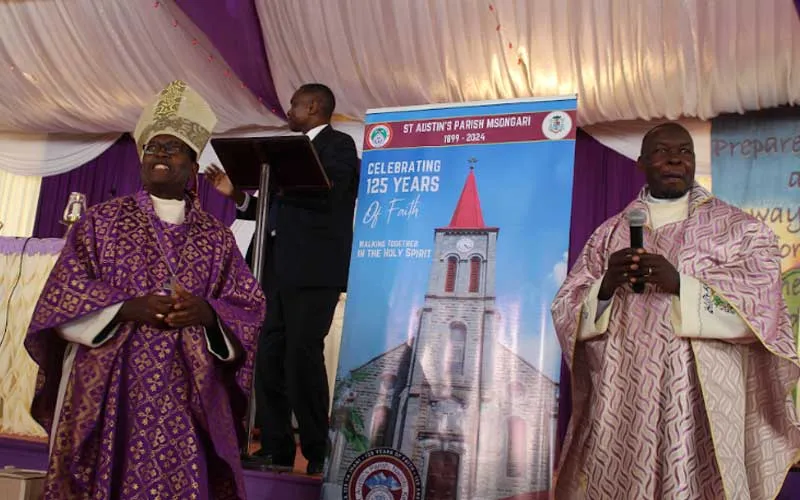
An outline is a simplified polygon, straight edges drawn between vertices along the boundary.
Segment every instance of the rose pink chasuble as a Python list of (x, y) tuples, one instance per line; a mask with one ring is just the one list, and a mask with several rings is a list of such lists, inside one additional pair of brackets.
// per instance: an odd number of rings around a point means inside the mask
[[(195, 199), (188, 201), (185, 222), (174, 226), (160, 222), (154, 213), (152, 203), (146, 193), (121, 198), (93, 207), (70, 231), (64, 248), (39, 299), (25, 344), (40, 367), (32, 413), (53, 439), (45, 495), (49, 499), (245, 499), (238, 443), (242, 435), (257, 336), (264, 314), (264, 296), (237, 249), (232, 233), (216, 219), (201, 210)], [(227, 335), (244, 355), (232, 363), (223, 363), (210, 353), (203, 327), (160, 329), (141, 324), (123, 323), (104, 344), (93, 348), (78, 346), (57, 423), (53, 419), (66, 344), (53, 328), (129, 299), (162, 290), (171, 280), (170, 266), (176, 272), (178, 283), (191, 293), (202, 297), (211, 305)]]
[[(556, 482), (556, 499), (772, 499), (778, 494), (790, 465), (799, 459), (800, 439), (791, 392), (800, 375), (790, 322), (781, 297), (780, 263), (775, 236), (760, 222), (719, 200), (695, 184), (689, 196), (689, 218), (652, 230), (645, 228), (645, 249), (663, 255), (683, 274), (692, 276), (726, 299), (758, 338), (752, 343), (733, 343), (711, 339), (692, 339), (677, 337), (670, 322), (672, 297), (649, 289), (641, 295), (617, 290), (607, 332), (591, 340), (577, 341), (583, 304), (592, 285), (603, 276), (608, 258), (613, 252), (630, 246), (629, 228), (623, 212), (605, 222), (592, 235), (553, 303), (554, 324), (572, 374), (573, 410)], [(625, 210), (645, 209), (644, 193)]]

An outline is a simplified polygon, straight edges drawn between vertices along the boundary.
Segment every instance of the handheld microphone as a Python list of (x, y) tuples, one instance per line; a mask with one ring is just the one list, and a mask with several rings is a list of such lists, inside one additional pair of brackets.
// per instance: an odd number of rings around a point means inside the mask
[[(630, 247), (634, 249), (643, 248), (643, 227), (646, 222), (647, 216), (645, 211), (640, 209), (633, 209), (627, 213), (627, 218), (629, 223), (630, 235)], [(640, 294), (644, 292), (645, 286), (644, 282), (639, 281), (631, 285), (632, 286), (634, 293)]]

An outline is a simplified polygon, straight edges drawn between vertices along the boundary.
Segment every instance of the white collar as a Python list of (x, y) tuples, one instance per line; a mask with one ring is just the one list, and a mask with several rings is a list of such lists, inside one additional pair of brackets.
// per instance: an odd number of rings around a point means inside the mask
[(687, 203), (688, 201), (689, 191), (687, 191), (682, 197), (674, 199), (662, 199), (653, 197), (648, 191), (645, 198), (646, 203), (651, 204), (658, 204), (663, 205), (670, 204)]
[(324, 124), (318, 126), (311, 129), (307, 132), (305, 134), (309, 139), (309, 140), (313, 141), (316, 137), (324, 128), (328, 126), (328, 124)]
[(171, 206), (184, 205), (185, 203), (185, 199), (169, 199), (161, 198), (152, 194), (150, 196), (154, 203), (159, 203), (167, 206)]

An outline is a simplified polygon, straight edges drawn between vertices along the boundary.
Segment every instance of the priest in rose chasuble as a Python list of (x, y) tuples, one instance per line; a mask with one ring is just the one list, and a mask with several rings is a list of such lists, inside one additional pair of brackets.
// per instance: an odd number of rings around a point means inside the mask
[(83, 499), (244, 499), (245, 491), (239, 455), (257, 338), (265, 313), (265, 297), (238, 250), (231, 230), (200, 208), (196, 195), (187, 188), (199, 169), (196, 160), (209, 139), (217, 119), (207, 103), (182, 81), (172, 82), (144, 111), (134, 135), (140, 151), (143, 191), (94, 206), (70, 229), (63, 249), (39, 299), (24, 345), (40, 367), (31, 413), (50, 434), (50, 451), (44, 498)]
[[(556, 480), (556, 499), (772, 499), (779, 493), (790, 466), (799, 460), (800, 432), (791, 394), (800, 373), (790, 320), (781, 293), (780, 258), (776, 237), (762, 222), (713, 196), (694, 182), (695, 160), (692, 138), (682, 126), (672, 123), (657, 126), (645, 135), (638, 164), (646, 173), (647, 185), (626, 210), (603, 223), (591, 236), (556, 297), (552, 309), (555, 328), (571, 372), (573, 411)], [(646, 213), (643, 249), (632, 249), (627, 213), (637, 209)], [(643, 293), (634, 293), (633, 283), (644, 283)]]

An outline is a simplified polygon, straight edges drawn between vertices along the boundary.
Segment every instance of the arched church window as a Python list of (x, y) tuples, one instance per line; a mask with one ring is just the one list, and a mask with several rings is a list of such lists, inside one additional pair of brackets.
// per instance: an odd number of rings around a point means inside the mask
[(458, 263), (458, 258), (455, 256), (450, 256), (447, 260), (447, 271), (445, 285), (445, 292), (453, 292), (455, 288)]
[(509, 477), (520, 477), (524, 475), (525, 466), (527, 462), (527, 443), (528, 439), (527, 432), (527, 425), (521, 417), (513, 416), (507, 420), (506, 474)]
[(463, 374), (466, 348), (466, 328), (464, 324), (459, 322), (455, 322), (450, 324), (450, 335), (448, 345), (448, 359), (450, 367), (450, 372), (456, 374)]
[(370, 438), (371, 447), (378, 447), (385, 446), (386, 432), (388, 425), (390, 413), (390, 409), (386, 406), (380, 406), (374, 409), (371, 423)]
[(481, 264), (482, 260), (479, 256), (473, 256), (470, 261), (470, 268), (469, 293), (475, 293), (479, 291), (480, 283)]

